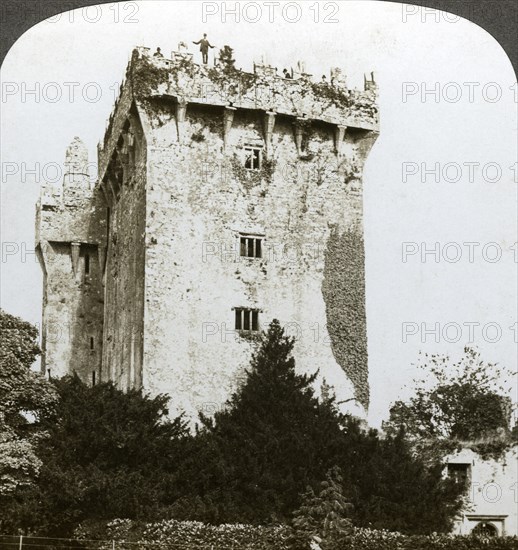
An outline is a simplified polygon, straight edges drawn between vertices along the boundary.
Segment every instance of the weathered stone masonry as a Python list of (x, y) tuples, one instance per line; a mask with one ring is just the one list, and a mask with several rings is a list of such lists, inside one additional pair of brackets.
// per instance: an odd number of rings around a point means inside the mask
[[(38, 238), (45, 270), (44, 333), (58, 317), (80, 322), (71, 341), (55, 343), (44, 336), (45, 368), (60, 374), (75, 370), (88, 381), (113, 379), (120, 388), (141, 387), (153, 394), (170, 393), (172, 413), (182, 410), (193, 420), (201, 409), (207, 414), (222, 406), (238, 384), (256, 342), (257, 328), (264, 328), (276, 317), (296, 339), (295, 354), (297, 368), (308, 373), (319, 369), (320, 378), (333, 386), (344, 410), (363, 416), (368, 405), (368, 384), (362, 215), (362, 174), (364, 162), (378, 134), (375, 81), (366, 81), (365, 92), (348, 90), (338, 76), (333, 84), (315, 84), (304, 72), (291, 80), (277, 77), (273, 68), (256, 64), (254, 74), (244, 73), (227, 64), (209, 68), (194, 64), (189, 54), (173, 52), (172, 59), (151, 57), (146, 47), (135, 50), (98, 155), (98, 183), (92, 190), (83, 182), (80, 207), (61, 202), (51, 211), (44, 191), (39, 208)], [(102, 351), (83, 348), (75, 339), (88, 329), (102, 335)], [(95, 268), (88, 286), (79, 273), (84, 269), (79, 258), (95, 248)], [(62, 260), (49, 267), (49, 249)]]

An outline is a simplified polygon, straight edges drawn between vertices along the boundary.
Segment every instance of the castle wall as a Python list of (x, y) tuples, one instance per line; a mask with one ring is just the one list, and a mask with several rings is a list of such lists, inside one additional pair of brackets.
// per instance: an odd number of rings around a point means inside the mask
[[(293, 119), (277, 115), (270, 151), (264, 154), (262, 169), (257, 173), (244, 170), (242, 154), (245, 143), (265, 146), (263, 112), (251, 110), (236, 110), (224, 150), (222, 108), (189, 104), (185, 122), (177, 121), (172, 101), (150, 100), (144, 108), (148, 121), (148, 183), (146, 213), (146, 240), (144, 354), (143, 385), (153, 393), (168, 393), (172, 396), (171, 407), (194, 418), (199, 410), (208, 414), (221, 407), (238, 384), (256, 343), (253, 335), (234, 331), (234, 307), (258, 308), (261, 326), (263, 330), (276, 317), (296, 339), (295, 356), (298, 371), (312, 373), (320, 369), (320, 379), (334, 386), (339, 400), (349, 400), (342, 408), (363, 416), (368, 400), (364, 295), (356, 296), (359, 341), (353, 343), (364, 357), (359, 379), (351, 376), (335, 342), (343, 336), (340, 326), (328, 330), (328, 322), (337, 320), (329, 288), (341, 282), (347, 270), (343, 259), (333, 257), (337, 240), (349, 233), (362, 245), (362, 195), (361, 172), (367, 149), (362, 134), (347, 133), (340, 157), (335, 152), (333, 125), (313, 123), (300, 161), (294, 137)], [(263, 259), (239, 256), (239, 239), (241, 233), (263, 236)], [(324, 278), (328, 288), (323, 292)]]
[[(103, 295), (100, 283), (99, 266), (96, 246), (81, 246), (75, 274), (71, 264), (71, 243), (51, 242), (45, 245), (45, 257), (46, 273), (43, 303), (43, 352), (42, 371), (52, 377), (59, 377), (76, 372), (85, 383), (92, 383), (94, 377), (99, 377), (102, 343)], [(85, 274), (85, 262), (88, 255), (89, 274)]]
[(105, 301), (103, 367), (102, 377), (103, 381), (110, 379), (121, 389), (141, 388), (144, 296), (144, 262), (145, 258), (144, 237), (146, 210), (146, 196), (145, 192), (146, 178), (145, 155), (139, 159), (131, 180), (122, 185), (118, 201), (111, 203), (105, 277)]

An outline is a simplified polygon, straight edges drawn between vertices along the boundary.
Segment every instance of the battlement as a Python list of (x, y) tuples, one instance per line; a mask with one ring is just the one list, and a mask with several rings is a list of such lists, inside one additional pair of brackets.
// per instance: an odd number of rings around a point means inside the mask
[(80, 138), (75, 137), (67, 147), (65, 155), (63, 180), (59, 183), (55, 182), (45, 182), (40, 189), (40, 196), (36, 206), (36, 243), (45, 242), (74, 242), (97, 243), (104, 237), (103, 228), (98, 224), (92, 224), (93, 212), (98, 206), (99, 200), (91, 183), (89, 173), (88, 150)]
[(151, 55), (149, 48), (139, 47), (134, 50), (130, 69), (134, 94), (141, 97), (152, 96), (173, 96), (181, 101), (223, 106), (228, 105), (238, 108), (263, 110), (291, 116), (300, 117), (365, 129), (374, 130), (378, 128), (378, 113), (373, 74), (371, 80), (365, 80), (365, 89), (361, 91), (347, 88), (345, 77), (340, 68), (331, 68), (329, 80), (313, 83), (312, 76), (306, 72), (304, 63), (299, 61), (290, 78), (279, 75), (276, 67), (262, 63), (255, 63), (253, 74), (237, 69), (218, 60), (214, 68), (194, 63), (192, 54), (180, 51), (172, 51), (170, 59)]
[(319, 82), (314, 82), (311, 75), (307, 73), (303, 62), (298, 62), (296, 69), (290, 73), (290, 79), (278, 74), (277, 68), (262, 62), (254, 64), (254, 73), (238, 70), (232, 63), (217, 60), (214, 67), (196, 64), (193, 60), (193, 54), (182, 50), (172, 52), (170, 58), (153, 55), (148, 47), (138, 47), (134, 50), (126, 72), (125, 82), (121, 86), (120, 93), (108, 122), (104, 140), (98, 146), (100, 174), (107, 165), (114, 147), (112, 132), (113, 123), (121, 100), (128, 108), (131, 101), (136, 100), (140, 102), (154, 98), (170, 99), (184, 109), (187, 104), (195, 104), (235, 109), (257, 110), (298, 120), (316, 120), (337, 126), (367, 131), (378, 131), (379, 125), (377, 102), (377, 88), (372, 72), (370, 79), (365, 79), (364, 91), (347, 88), (345, 76), (340, 68), (331, 68), (329, 78)]

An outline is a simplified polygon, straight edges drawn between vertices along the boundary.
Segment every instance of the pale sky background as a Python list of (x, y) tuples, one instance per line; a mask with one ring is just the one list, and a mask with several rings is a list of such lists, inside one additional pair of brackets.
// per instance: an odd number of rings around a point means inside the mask
[[(286, 22), (282, 12), (294, 20), (297, 8), (276, 7), (273, 22), (269, 22), (268, 7), (258, 1), (263, 16), (255, 23), (245, 21), (257, 15), (253, 7), (237, 23), (230, 13), (223, 22), (220, 2), (209, 2), (220, 12), (202, 20), (202, 2), (150, 1), (100, 5), (67, 13), (29, 29), (13, 46), (2, 65), (1, 141), (2, 163), (2, 213), (1, 308), (34, 323), (41, 323), (42, 274), (33, 254), (35, 205), (43, 178), (55, 179), (55, 164), (63, 164), (65, 148), (76, 134), (90, 148), (90, 161), (95, 162), (96, 144), (102, 137), (117, 89), (134, 45), (160, 46), (167, 56), (182, 40), (189, 43), (197, 62), (200, 54), (191, 42), (207, 32), (212, 43), (219, 47), (227, 43), (234, 48), (237, 66), (251, 71), (253, 60), (263, 54), (280, 70), (305, 59), (307, 70), (318, 78), (332, 66), (343, 66), (352, 86), (362, 86), (364, 72), (375, 71), (380, 91), (381, 134), (367, 161), (364, 180), (368, 328), (371, 395), (370, 422), (376, 426), (387, 416), (390, 403), (407, 393), (401, 388), (412, 380), (419, 351), (446, 352), (457, 358), (470, 339), (467, 323), (481, 323), (474, 330), (474, 343), (486, 359), (516, 369), (517, 271), (517, 222), (516, 163), (517, 129), (516, 77), (506, 53), (486, 31), (466, 20), (457, 20), (440, 13), (414, 12), (417, 8), (394, 3), (357, 1), (335, 3), (337, 11), (319, 1), (319, 21), (315, 23), (315, 2), (299, 2), (300, 21)], [(402, 261), (402, 247), (404, 242), (439, 244), (459, 243), (462, 256), (458, 262), (436, 261), (430, 254), (423, 263), (418, 253)], [(402, 323), (455, 324), (462, 328), (459, 341), (453, 344), (455, 325), (436, 343), (432, 334), (422, 339), (422, 330), (402, 341)], [(456, 182), (454, 164), (436, 184), (431, 175), (422, 183), (421, 172), (402, 181), (402, 163), (425, 165), (456, 163), (461, 167), (460, 181)], [(437, 82), (443, 93), (436, 102), (431, 94), (422, 102), (419, 93), (402, 100), (402, 89), (433, 89)], [(495, 322), (501, 329), (501, 337), (493, 343), (493, 328), (482, 334), (481, 326)], [(497, 250), (493, 245), (481, 252), (486, 243), (499, 243), (501, 260), (490, 262)], [(480, 168), (488, 163), (499, 163), (501, 176), (488, 166), (485, 178)], [(464, 242), (476, 242), (473, 263)], [(472, 182), (466, 163), (479, 163)], [(451, 246), (445, 251), (453, 259), (456, 250)], [(36, 97), (25, 92), (40, 87)], [(326, 15), (339, 22), (322, 22)], [(57, 89), (63, 93), (55, 102)], [(499, 90), (501, 99), (492, 101)]]

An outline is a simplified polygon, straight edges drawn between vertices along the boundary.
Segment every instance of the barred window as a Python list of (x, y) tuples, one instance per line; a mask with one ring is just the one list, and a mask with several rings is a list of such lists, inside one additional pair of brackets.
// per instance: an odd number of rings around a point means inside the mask
[(256, 237), (240, 236), (240, 256), (244, 257), (257, 258), (262, 258), (262, 238)]
[(259, 312), (257, 309), (239, 308), (235, 308), (235, 330), (254, 331), (259, 331), (259, 318), (258, 316)]

